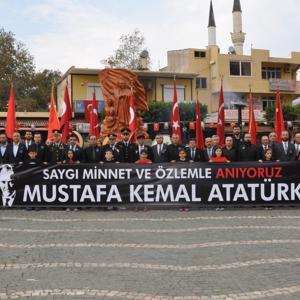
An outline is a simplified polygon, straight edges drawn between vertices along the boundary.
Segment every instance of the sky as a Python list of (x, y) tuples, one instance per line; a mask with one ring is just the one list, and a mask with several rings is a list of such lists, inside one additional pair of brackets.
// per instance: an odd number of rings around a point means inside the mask
[[(65, 72), (71, 66), (86, 68), (102, 68), (102, 60), (113, 54), (118, 47), (121, 34), (129, 34), (138, 28), (145, 37), (147, 48), (150, 52), (153, 71), (167, 65), (167, 50), (191, 48), (205, 48), (207, 44), (207, 31), (209, 4), (210, 0), (153, 0), (149, 1), (125, 0), (10, 0), (0, 0), (0, 27), (15, 34), (16, 39), (22, 41), (33, 55), (38, 71), (47, 68)], [(251, 47), (261, 49), (270, 49), (272, 57), (290, 57), (291, 51), (300, 51), (300, 0), (240, 0), (243, 12), (243, 29), (246, 33), (245, 54), (250, 54)], [(213, 0), (217, 30), (217, 41), (222, 53), (227, 53), (229, 48), (232, 44), (230, 34), (232, 30), (232, 14), (233, 0)]]

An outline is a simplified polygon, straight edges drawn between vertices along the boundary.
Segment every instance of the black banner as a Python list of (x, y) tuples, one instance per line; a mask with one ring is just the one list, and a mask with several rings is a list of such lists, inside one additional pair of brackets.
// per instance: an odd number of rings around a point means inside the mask
[(290, 163), (249, 163), (211, 164), (189, 163), (141, 165), (129, 164), (85, 164), (71, 165), (27, 166), (23, 165), (15, 167), (8, 165), (0, 165), (0, 190), (3, 207), (96, 207), (119, 206), (134, 207), (143, 206), (195, 207), (260, 206), (300, 206), (300, 161)]

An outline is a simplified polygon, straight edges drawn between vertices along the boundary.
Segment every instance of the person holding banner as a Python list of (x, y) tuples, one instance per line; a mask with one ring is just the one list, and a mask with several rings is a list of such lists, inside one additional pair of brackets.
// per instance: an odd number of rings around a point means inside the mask
[(205, 148), (203, 152), (203, 161), (205, 162), (209, 162), (212, 157), (213, 157), (215, 149), (213, 148), (212, 143), (212, 138), (208, 137), (205, 140)]
[(136, 161), (140, 159), (140, 155), (142, 150), (146, 150), (148, 154), (148, 158), (152, 161), (153, 161), (153, 153), (152, 148), (144, 143), (145, 141), (145, 137), (143, 133), (139, 133), (141, 134), (137, 134), (137, 144), (135, 146), (135, 152), (134, 150), (135, 156), (134, 161)]
[(299, 160), (300, 156), (300, 132), (299, 132), (295, 134), (294, 138), (294, 142), (296, 154), (296, 160)]
[(226, 158), (231, 162), (236, 162), (237, 160), (237, 150), (238, 149), (234, 148), (233, 142), (233, 138), (229, 136), (227, 136), (225, 140), (225, 147), (223, 149), (223, 153)]
[(134, 155), (135, 145), (130, 142), (131, 129), (125, 128), (121, 130), (122, 142), (121, 140), (118, 144), (117, 142), (117, 146), (120, 151), (119, 156), (119, 161), (123, 163), (130, 163), (134, 162)]
[(166, 151), (167, 153), (167, 146), (162, 142), (164, 142), (164, 138), (162, 134), (157, 134), (155, 138), (157, 144), (153, 146), (152, 145), (153, 158), (153, 162), (156, 163), (162, 163), (167, 162)]
[(111, 149), (107, 149), (104, 154), (104, 157), (103, 162), (106, 163), (118, 163), (118, 162), (114, 155), (114, 151)]
[(282, 142), (279, 142), (281, 143), (275, 145), (275, 152), (276, 160), (279, 161), (294, 161), (296, 158), (296, 152), (295, 145), (290, 142), (289, 137), (290, 137), (288, 131), (283, 131), (281, 135)]
[(209, 162), (212, 163), (227, 163), (231, 162), (223, 155), (223, 150), (220, 146), (216, 148), (213, 156), (210, 160)]
[(187, 151), (184, 149), (180, 149), (178, 155), (178, 160), (177, 158), (176, 162), (185, 163), (189, 162), (188, 155), (187, 156)]
[(112, 133), (108, 136), (108, 144), (104, 145), (102, 149), (102, 161), (104, 161), (106, 160), (105, 155), (107, 150), (111, 150), (113, 154), (115, 161), (119, 161), (119, 155), (120, 151), (117, 146), (116, 141), (117, 135)]
[(177, 134), (172, 134), (171, 139), (171, 144), (167, 146), (167, 161), (170, 162), (175, 162), (177, 161), (179, 156), (179, 152), (181, 149), (185, 149), (185, 147), (184, 146), (179, 144), (179, 135)]
[(67, 146), (63, 143), (62, 142), (62, 131), (60, 130), (54, 129), (53, 132), (53, 139), (54, 141), (49, 144), (49, 162), (53, 164), (62, 163), (65, 159), (66, 152)]
[(152, 164), (152, 162), (149, 158), (148, 160), (148, 152), (146, 150), (142, 150), (140, 154), (140, 159), (135, 162), (137, 164)]
[(203, 156), (202, 150), (196, 148), (196, 141), (195, 139), (191, 139), (189, 142), (188, 155), (188, 160), (191, 162), (199, 162), (203, 160), (202, 156)]
[(263, 158), (264, 159), (258, 161), (261, 163), (266, 162), (274, 162), (275, 160), (273, 156), (273, 152), (272, 148), (269, 148), (265, 150), (264, 149)]
[(91, 135), (89, 138), (88, 142), (89, 146), (85, 148), (83, 154), (84, 152), (84, 162), (87, 163), (100, 163), (100, 162), (102, 158), (101, 147), (100, 148), (97, 144), (97, 138), (95, 135)]
[(7, 145), (7, 162), (10, 164), (20, 164), (24, 163), (27, 159), (28, 156), (27, 155), (28, 153), (25, 144), (21, 143), (21, 136), (19, 132), (14, 132), (13, 134), (12, 143)]
[(64, 164), (79, 164), (80, 162), (77, 158), (74, 151), (72, 149), (68, 149), (67, 152), (66, 156), (66, 160), (63, 161)]

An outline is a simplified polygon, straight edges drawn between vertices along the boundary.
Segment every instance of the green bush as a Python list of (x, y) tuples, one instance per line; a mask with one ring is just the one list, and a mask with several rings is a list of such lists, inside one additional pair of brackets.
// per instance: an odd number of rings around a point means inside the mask
[[(300, 107), (295, 107), (291, 105), (283, 105), (282, 110), (283, 108), (283, 112), (284, 120), (287, 121), (299, 121), (300, 119)], [(270, 123), (274, 123), (275, 111), (276, 107), (275, 106), (267, 108), (265, 116), (268, 122)]]
[[(172, 103), (158, 102), (148, 102), (149, 110), (148, 112), (142, 112), (142, 116), (145, 123), (162, 122), (170, 122), (172, 106)], [(192, 121), (196, 121), (196, 102), (190, 103), (179, 103), (180, 120), (185, 122)], [(203, 120), (207, 114), (207, 106), (200, 104), (201, 116)]]

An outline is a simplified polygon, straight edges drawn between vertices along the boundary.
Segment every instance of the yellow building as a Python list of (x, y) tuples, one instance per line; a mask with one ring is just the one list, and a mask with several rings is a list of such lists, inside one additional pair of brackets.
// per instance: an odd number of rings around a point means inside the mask
[[(196, 96), (195, 78), (198, 74), (186, 73), (181, 72), (177, 74), (173, 72), (163, 72), (141, 71), (133, 71), (138, 77), (145, 89), (147, 100), (148, 102), (153, 101), (158, 101), (171, 102), (173, 99), (174, 76), (176, 76), (178, 97), (179, 101), (192, 101)], [(96, 91), (96, 97), (100, 102), (100, 109), (103, 105), (103, 97), (99, 82), (98, 73), (102, 70), (98, 69), (84, 69), (71, 67), (64, 75), (58, 83), (57, 89), (58, 109), (59, 113), (61, 113), (65, 86), (67, 85), (69, 89), (69, 93), (72, 103), (73, 111), (79, 114), (84, 112), (84, 100), (91, 100), (94, 90)]]
[[(179, 101), (195, 101), (198, 92), (201, 103), (207, 105), (209, 113), (217, 112), (221, 81), (223, 80), (226, 114), (226, 122), (237, 121), (237, 112), (234, 107), (236, 103), (248, 104), (249, 89), (251, 88), (254, 97), (257, 120), (263, 122), (263, 113), (267, 107), (272, 106), (275, 102), (275, 91), (280, 90), (283, 102), (290, 102), (300, 96), (300, 84), (297, 80), (297, 72), (300, 67), (300, 52), (292, 52), (290, 58), (280, 58), (270, 57), (270, 50), (252, 49), (250, 55), (244, 55), (243, 49), (245, 37), (242, 26), (242, 11), (240, 1), (234, 0), (233, 7), (233, 31), (231, 35), (233, 45), (227, 54), (222, 54), (217, 44), (216, 27), (212, 2), (209, 11), (208, 38), (208, 47), (201, 49), (187, 49), (168, 51), (168, 65), (158, 72), (144, 71), (135, 71), (145, 88), (148, 101), (171, 101), (173, 97), (173, 79), (176, 74)], [(83, 100), (92, 98), (92, 94), (95, 87), (98, 101), (103, 99), (98, 80), (99, 69), (83, 69), (71, 67), (59, 82), (57, 91), (59, 112), (61, 112), (61, 104), (63, 100), (63, 91), (66, 84), (68, 85), (75, 113), (84, 113)], [(244, 121), (248, 116), (246, 108)]]

